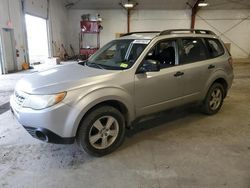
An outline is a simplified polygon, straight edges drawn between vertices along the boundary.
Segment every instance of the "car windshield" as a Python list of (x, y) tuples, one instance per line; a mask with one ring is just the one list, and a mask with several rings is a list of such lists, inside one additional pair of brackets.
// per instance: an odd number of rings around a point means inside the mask
[(99, 50), (93, 55), (92, 55), (86, 63), (87, 66), (89, 66), (102, 69), (115, 70), (120, 70), (127, 69), (133, 66), (133, 65), (139, 56), (148, 44), (149, 44), (150, 40), (137, 40), (125, 39), (121, 39), (119, 40), (114, 40), (107, 44)]

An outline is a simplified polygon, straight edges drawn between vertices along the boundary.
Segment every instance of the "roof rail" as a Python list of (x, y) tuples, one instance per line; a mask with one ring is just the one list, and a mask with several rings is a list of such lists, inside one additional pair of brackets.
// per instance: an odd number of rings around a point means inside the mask
[(172, 34), (176, 32), (180, 32), (185, 31), (183, 32), (187, 31), (191, 33), (198, 34), (205, 34), (216, 35), (215, 33), (209, 30), (193, 29), (174, 29), (172, 30), (165, 30), (161, 32), (160, 31), (160, 35), (165, 35)]
[(126, 36), (134, 34), (147, 33), (161, 33), (161, 31), (139, 31), (137, 32), (131, 32), (120, 35), (122, 36)]

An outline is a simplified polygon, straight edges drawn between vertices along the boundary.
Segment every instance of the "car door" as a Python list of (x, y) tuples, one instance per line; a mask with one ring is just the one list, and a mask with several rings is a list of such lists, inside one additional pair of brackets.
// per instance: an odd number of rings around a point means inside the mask
[[(181, 104), (181, 98), (183, 94), (183, 90), (182, 73), (180, 67), (178, 64), (178, 58), (176, 40), (164, 40), (157, 43), (144, 59), (152, 59), (158, 61), (160, 61), (161, 67), (160, 71), (156, 72), (152, 72), (138, 73), (135, 74), (135, 103), (137, 116), (139, 116), (163, 110)], [(164, 52), (166, 56), (165, 48), (168, 48), (175, 54), (171, 57), (166, 57), (164, 62)], [(140, 66), (143, 66), (143, 61)]]
[(203, 39), (201, 38), (194, 37), (190, 37), (188, 38), (181, 38), (179, 39), (180, 59), (180, 66), (182, 66), (182, 69), (184, 73), (183, 78), (184, 85), (183, 90), (183, 103), (187, 103), (192, 102), (198, 100), (200, 100), (201, 94), (208, 78), (209, 66), (210, 62), (208, 59), (208, 52)]

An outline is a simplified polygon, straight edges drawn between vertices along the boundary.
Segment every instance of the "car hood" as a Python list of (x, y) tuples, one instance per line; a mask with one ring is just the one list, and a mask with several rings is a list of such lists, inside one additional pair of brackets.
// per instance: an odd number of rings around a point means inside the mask
[(76, 63), (77, 64), (72, 64), (61, 66), (44, 71), (31, 74), (22, 78), (22, 79), (18, 81), (16, 86), (16, 90), (20, 90), (27, 93), (34, 94), (49, 94), (61, 92), (79, 88), (84, 86), (98, 83), (110, 78), (114, 74), (120, 71), (115, 71), (93, 68), (86, 66), (81, 65)]

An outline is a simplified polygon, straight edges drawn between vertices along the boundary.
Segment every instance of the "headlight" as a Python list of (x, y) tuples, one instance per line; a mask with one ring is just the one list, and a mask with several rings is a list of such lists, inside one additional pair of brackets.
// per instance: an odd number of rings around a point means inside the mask
[(60, 102), (65, 98), (66, 94), (66, 92), (64, 92), (60, 93), (51, 95), (28, 95), (26, 99), (24, 101), (22, 106), (24, 107), (31, 108), (37, 110), (38, 110), (42, 109), (47, 108), (56, 104)]

